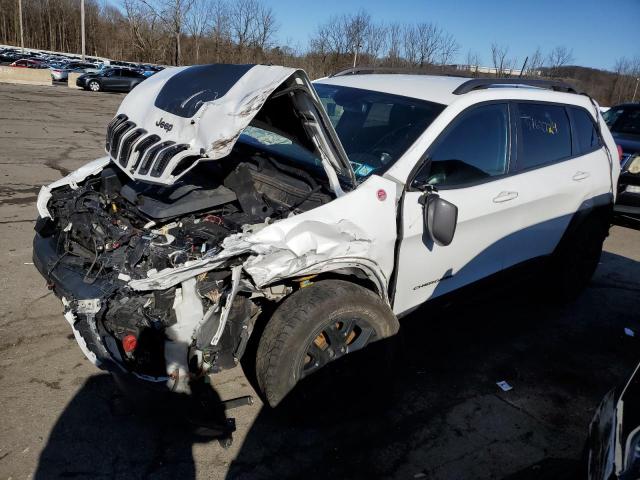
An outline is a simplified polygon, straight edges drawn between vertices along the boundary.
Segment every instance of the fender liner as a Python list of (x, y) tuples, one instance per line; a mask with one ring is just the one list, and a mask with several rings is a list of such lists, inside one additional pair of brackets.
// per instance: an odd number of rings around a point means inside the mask
[(376, 292), (388, 306), (390, 305), (388, 293), (388, 280), (385, 275), (376, 262), (369, 259), (357, 257), (353, 258), (347, 257), (330, 259), (313, 265), (303, 270), (298, 271), (286, 278), (280, 278), (267, 284), (259, 286), (260, 289), (280, 282), (286, 280), (305, 275), (336, 272), (340, 274), (339, 270), (356, 270), (360, 272), (375, 285)]

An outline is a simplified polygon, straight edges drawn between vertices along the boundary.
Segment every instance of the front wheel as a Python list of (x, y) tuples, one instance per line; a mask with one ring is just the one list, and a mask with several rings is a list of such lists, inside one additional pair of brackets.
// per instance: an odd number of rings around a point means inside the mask
[(94, 92), (98, 92), (102, 89), (98, 81), (93, 80), (91, 81), (90, 81), (88, 85), (89, 89), (90, 90)]
[[(350, 358), (368, 354), (366, 361), (359, 362), (361, 366), (380, 375), (382, 370), (390, 365), (388, 355), (391, 351), (389, 338), (398, 333), (399, 323), (390, 308), (373, 292), (350, 282), (339, 280), (324, 280), (295, 292), (280, 305), (269, 321), (260, 340), (257, 353), (256, 372), (258, 383), (268, 403), (273, 407), (277, 406), (299, 381), (305, 379), (330, 363), (334, 366), (338, 364), (350, 371), (347, 375), (353, 375), (356, 368), (354, 362), (346, 363), (340, 358), (369, 346), (368, 352), (359, 353)], [(333, 370), (331, 381), (334, 387), (339, 383)], [(359, 379), (366, 377), (366, 372), (355, 372)]]

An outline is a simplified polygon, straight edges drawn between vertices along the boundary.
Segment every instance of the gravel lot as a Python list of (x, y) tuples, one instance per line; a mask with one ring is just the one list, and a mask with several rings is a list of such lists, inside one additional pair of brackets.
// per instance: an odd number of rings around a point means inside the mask
[[(101, 156), (104, 129), (124, 95), (92, 93), (68, 89), (0, 84), (0, 246), (0, 381), (0, 478), (317, 478), (416, 478), (443, 479), (558, 478), (576, 467), (594, 409), (605, 392), (628, 376), (640, 357), (640, 340), (624, 335), (625, 326), (640, 332), (640, 232), (615, 226), (605, 245), (606, 252), (590, 287), (575, 303), (560, 307), (544, 302), (534, 282), (504, 282), (450, 303), (427, 306), (403, 320), (403, 353), (392, 379), (386, 378), (376, 385), (386, 402), (374, 402), (378, 397), (344, 399), (346, 415), (309, 406), (307, 422), (264, 409), (260, 402), (227, 413), (236, 419), (237, 430), (230, 449), (183, 426), (172, 413), (141, 417), (131, 412), (109, 378), (85, 360), (61, 314), (63, 309), (30, 263), (37, 189), (89, 160)], [(212, 378), (216, 392), (222, 399), (255, 393), (240, 367)], [(494, 382), (506, 379), (515, 389), (503, 393)]]

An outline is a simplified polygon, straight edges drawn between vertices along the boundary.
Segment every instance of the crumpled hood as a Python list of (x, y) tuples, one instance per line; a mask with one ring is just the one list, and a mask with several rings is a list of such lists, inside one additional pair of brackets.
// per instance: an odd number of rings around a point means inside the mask
[[(200, 161), (219, 159), (229, 154), (239, 136), (278, 87), (288, 82), (294, 87), (305, 88), (310, 92), (315, 104), (321, 105), (304, 71), (280, 66), (215, 64), (188, 67), (168, 68), (138, 85), (123, 101), (107, 132), (106, 149), (112, 160), (132, 178), (163, 184), (171, 184)], [(333, 162), (345, 170), (351, 168), (334, 131), (326, 135), (337, 154)], [(333, 130), (321, 107), (321, 114), (328, 124), (321, 127)]]

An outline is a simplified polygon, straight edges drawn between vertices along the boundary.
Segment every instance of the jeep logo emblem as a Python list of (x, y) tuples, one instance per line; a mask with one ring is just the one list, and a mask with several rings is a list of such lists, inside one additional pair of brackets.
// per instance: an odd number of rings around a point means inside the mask
[(167, 122), (165, 122), (161, 117), (161, 119), (157, 121), (155, 125), (163, 129), (167, 132), (171, 131), (173, 127), (173, 125)]

